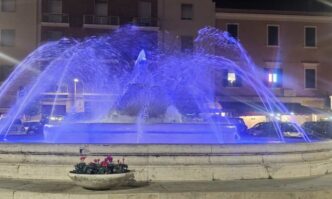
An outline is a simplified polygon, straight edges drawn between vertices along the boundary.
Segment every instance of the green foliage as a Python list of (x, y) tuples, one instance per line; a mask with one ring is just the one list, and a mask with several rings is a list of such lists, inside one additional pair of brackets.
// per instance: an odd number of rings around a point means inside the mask
[(123, 163), (118, 162), (116, 165), (116, 163), (103, 161), (104, 162), (99, 163), (99, 161), (94, 161), (96, 162), (84, 163), (86, 162), (81, 162), (75, 165), (75, 169), (70, 173), (83, 174), (116, 174), (125, 173), (129, 172), (128, 167), (128, 165)]

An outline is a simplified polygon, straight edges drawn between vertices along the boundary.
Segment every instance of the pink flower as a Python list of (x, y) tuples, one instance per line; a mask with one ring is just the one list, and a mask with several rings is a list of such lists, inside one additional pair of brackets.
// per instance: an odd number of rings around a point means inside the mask
[(83, 162), (84, 162), (86, 158), (87, 157), (83, 156), (79, 158), (81, 159), (80, 160)]
[(113, 157), (110, 155), (109, 154), (106, 158), (109, 162), (113, 162)]

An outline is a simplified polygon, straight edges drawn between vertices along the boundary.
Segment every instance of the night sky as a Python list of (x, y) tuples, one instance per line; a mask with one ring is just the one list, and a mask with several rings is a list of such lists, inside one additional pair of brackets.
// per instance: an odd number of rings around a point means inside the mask
[(242, 9), (263, 10), (289, 11), (310, 12), (332, 12), (332, 0), (215, 0), (218, 8)]

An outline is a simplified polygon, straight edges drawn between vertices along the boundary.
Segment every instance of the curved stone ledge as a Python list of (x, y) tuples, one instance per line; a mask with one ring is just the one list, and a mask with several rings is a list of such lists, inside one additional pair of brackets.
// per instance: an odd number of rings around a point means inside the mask
[(277, 178), (292, 178), (323, 175), (332, 171), (332, 141), (326, 141), (324, 142), (289, 144), (270, 144), (248, 145), (71, 145), (35, 144), (4, 144), (0, 145), (0, 177), (36, 179), (68, 179), (67, 174), (79, 160), (80, 153), (90, 156), (91, 160), (99, 157), (100, 158), (107, 154), (113, 154), (115, 160), (125, 158), (131, 169), (136, 169), (136, 176), (137, 180), (170, 181), (197, 180), (223, 180), (246, 179)]

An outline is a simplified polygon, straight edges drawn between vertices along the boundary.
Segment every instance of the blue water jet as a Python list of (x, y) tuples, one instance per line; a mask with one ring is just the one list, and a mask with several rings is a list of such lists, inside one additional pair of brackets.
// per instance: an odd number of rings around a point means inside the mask
[[(237, 126), (232, 123), (232, 119), (225, 123), (216, 122), (213, 118), (215, 113), (211, 109), (211, 104), (215, 104), (218, 96), (217, 91), (221, 86), (217, 84), (216, 74), (220, 74), (226, 70), (234, 71), (239, 78), (259, 97), (262, 106), (258, 107), (266, 113), (277, 112), (285, 113), (289, 112), (286, 108), (263, 82), (260, 78), (260, 71), (240, 43), (223, 31), (208, 27), (199, 31), (195, 40), (195, 52), (184, 52), (174, 49), (159, 49), (156, 34), (144, 33), (132, 26), (127, 26), (107, 35), (79, 40), (64, 38), (58, 41), (47, 43), (39, 47), (20, 63), (0, 88), (0, 101), (5, 100), (11, 90), (16, 89), (24, 82), (24, 95), (17, 99), (10, 107), (5, 119), (1, 120), (0, 131), (3, 138), (10, 136), (9, 130), (16, 120), (24, 115), (28, 107), (37, 102), (52, 108), (35, 116), (35, 118), (58, 116), (57, 111), (59, 107), (66, 107), (61, 116), (62, 121), (45, 125), (43, 135), (37, 139), (27, 137), (13, 138), (12, 142), (86, 143), (157, 143), (202, 144), (276, 142), (287, 142), (276, 121), (275, 125), (277, 136), (272, 138), (253, 138), (242, 139), (238, 132)], [(310, 142), (309, 138), (297, 124), (295, 128), (303, 135), (300, 141)], [(239, 102), (243, 102), (242, 98), (223, 93), (223, 96), (230, 97)], [(216, 51), (224, 52), (220, 56)]]

